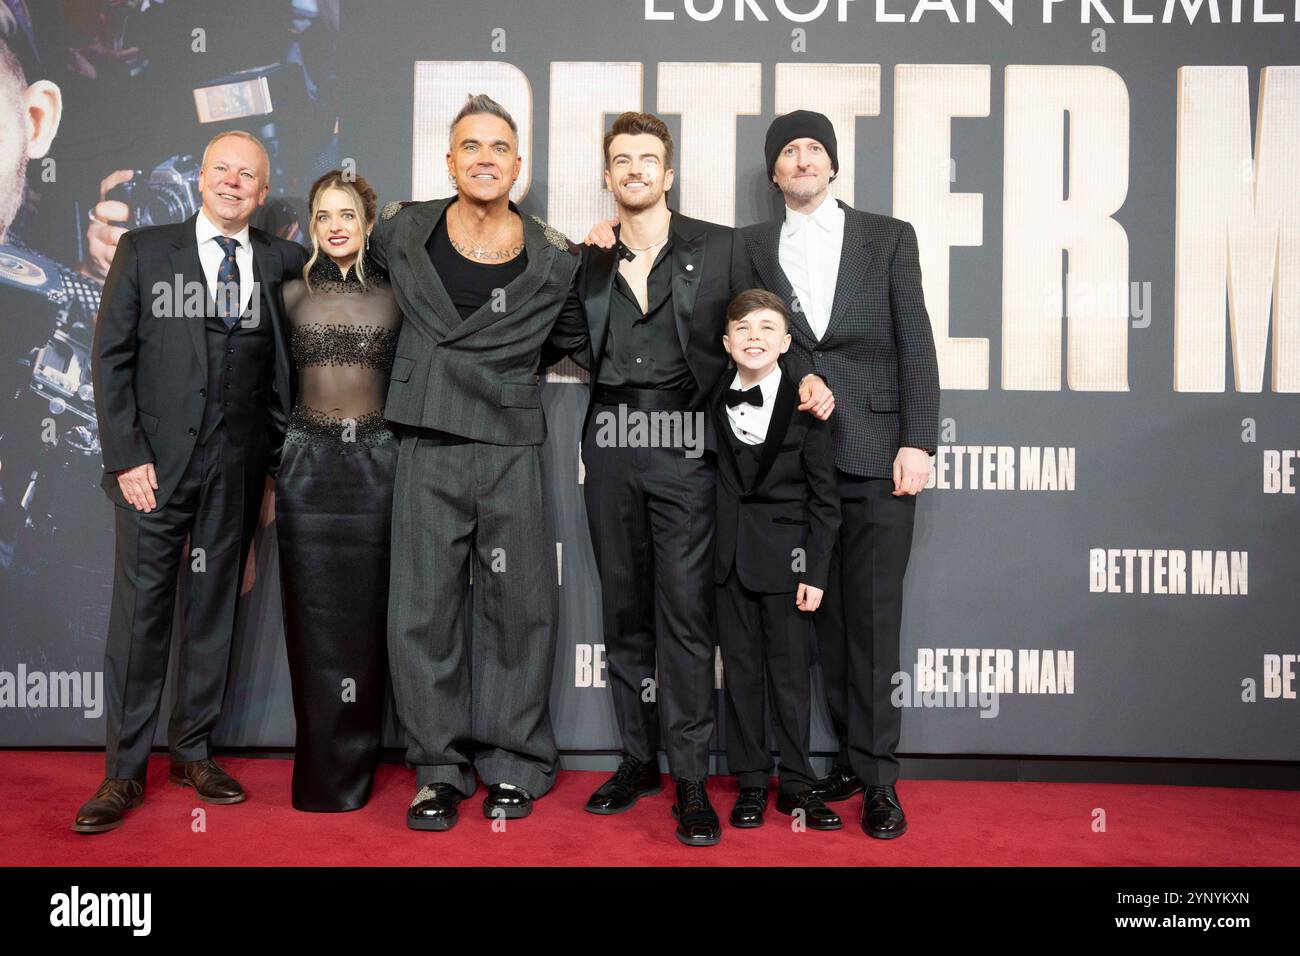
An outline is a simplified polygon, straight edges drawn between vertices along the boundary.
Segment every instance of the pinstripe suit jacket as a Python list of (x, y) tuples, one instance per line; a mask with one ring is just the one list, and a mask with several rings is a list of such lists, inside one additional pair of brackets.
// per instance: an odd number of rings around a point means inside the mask
[(388, 273), (394, 294), (404, 318), (393, 364), (384, 417), (399, 424), (438, 429), (478, 441), (502, 445), (535, 445), (543, 443), (547, 429), (536, 375), (542, 346), (549, 336), (564, 342), (566, 330), (578, 341), (585, 340), (586, 326), (580, 308), (564, 310), (580, 262), (579, 249), (557, 231), (522, 213), (527, 263), (524, 271), (501, 290), (500, 300), (490, 300), (462, 321), (428, 255), (426, 243), (452, 199), (404, 204), (387, 204), (371, 235), (371, 254)]
[(916, 235), (910, 222), (860, 211), (839, 202), (845, 213), (843, 245), (830, 320), (820, 341), (796, 305), (794, 289), (778, 262), (782, 218), (740, 229), (754, 284), (778, 294), (792, 311), (790, 369), (796, 379), (810, 370), (821, 376), (835, 394), (836, 407), (830, 421), (835, 442), (837, 468), (852, 474), (871, 477), (891, 477), (894, 459), (900, 446), (936, 451), (940, 389), (933, 335), (923, 296)]

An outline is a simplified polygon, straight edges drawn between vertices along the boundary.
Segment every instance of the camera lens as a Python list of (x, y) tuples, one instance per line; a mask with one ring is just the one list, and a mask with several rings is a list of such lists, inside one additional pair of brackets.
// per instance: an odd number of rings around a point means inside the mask
[(163, 185), (154, 187), (148, 200), (141, 209), (141, 223), (145, 225), (180, 222), (186, 218), (186, 204), (184, 196), (172, 186)]

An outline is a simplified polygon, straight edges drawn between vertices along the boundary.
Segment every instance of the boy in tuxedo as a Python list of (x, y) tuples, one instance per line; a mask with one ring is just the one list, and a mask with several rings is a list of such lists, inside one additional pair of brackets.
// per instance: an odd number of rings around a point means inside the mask
[(764, 710), (765, 685), (770, 698), (780, 756), (778, 812), (791, 815), (801, 809), (809, 829), (839, 830), (842, 820), (811, 790), (816, 781), (809, 759), (810, 706), (809, 641), (812, 613), (821, 604), (841, 512), (829, 423), (798, 412), (798, 388), (777, 363), (790, 345), (789, 313), (779, 295), (755, 288), (737, 296), (728, 306), (723, 344), (735, 365), (734, 375), (724, 373), (711, 398), (718, 467), (715, 569), (717, 624), (723, 660), (727, 710), (726, 737), (729, 769), (738, 776), (739, 795), (731, 814), (732, 826), (748, 828), (762, 825), (773, 759), (767, 749)]

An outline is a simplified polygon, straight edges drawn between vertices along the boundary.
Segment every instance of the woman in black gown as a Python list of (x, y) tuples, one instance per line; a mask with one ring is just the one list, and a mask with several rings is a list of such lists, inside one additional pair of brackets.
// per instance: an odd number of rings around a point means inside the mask
[(297, 810), (322, 812), (356, 810), (368, 801), (379, 750), (387, 669), (386, 628), (392, 491), (398, 444), (383, 420), (383, 406), (401, 317), (390, 287), (365, 258), (367, 237), (376, 215), (376, 193), (359, 177), (346, 178), (336, 170), (314, 182), (309, 195), (314, 253), (301, 279), (285, 284), (283, 294), (291, 325), (290, 349), (295, 367), (295, 395), (276, 486), (276, 517), (287, 646), (297, 730), (291, 801)]

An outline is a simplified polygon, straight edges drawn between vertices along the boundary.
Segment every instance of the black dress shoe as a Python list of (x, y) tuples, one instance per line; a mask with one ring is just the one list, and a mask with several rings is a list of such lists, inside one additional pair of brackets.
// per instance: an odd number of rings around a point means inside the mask
[(864, 790), (864, 785), (848, 765), (835, 764), (828, 775), (820, 780), (810, 789), (825, 802), (835, 802), (845, 800)]
[(769, 799), (766, 787), (742, 787), (730, 815), (730, 822), (733, 827), (742, 828), (753, 828), (761, 826), (764, 821), (764, 813)]
[(72, 827), (73, 831), (81, 833), (98, 833), (114, 829), (122, 824), (126, 810), (140, 806), (143, 800), (144, 779), (108, 779), (104, 780), (92, 798), (79, 809)]
[(507, 819), (514, 819), (526, 817), (531, 813), (533, 802), (532, 796), (525, 789), (509, 784), (502, 783), (489, 786), (487, 795), (482, 804), (483, 816), (493, 820), (498, 814)]
[(242, 802), (247, 799), (241, 784), (219, 767), (213, 758), (206, 759), (186, 762), (172, 761), (168, 780), (175, 785), (192, 787), (204, 802), (216, 804), (230, 804)]
[(673, 815), (678, 821), (676, 835), (679, 841), (688, 846), (709, 846), (717, 844), (722, 836), (719, 818), (709, 802), (704, 781), (680, 781), (676, 782), (676, 801), (672, 809)]
[(895, 787), (891, 785), (873, 785), (868, 787), (863, 800), (861, 815), (861, 827), (869, 836), (881, 839), (892, 839), (903, 835), (907, 829), (906, 819), (895, 791)]
[(427, 785), (417, 792), (407, 811), (407, 826), (412, 829), (426, 831), (440, 831), (450, 829), (458, 820), (458, 805), (464, 796), (451, 784), (439, 782)]
[(662, 792), (662, 782), (657, 760), (642, 762), (631, 756), (624, 756), (615, 774), (595, 791), (586, 803), (585, 808), (588, 812), (604, 815), (615, 814), (629, 810), (641, 797)]
[(793, 816), (797, 810), (803, 810), (805, 824), (809, 829), (826, 831), (842, 829), (842, 819), (824, 803), (821, 797), (810, 789), (788, 794), (783, 793), (778, 796), (777, 809), (781, 813)]

